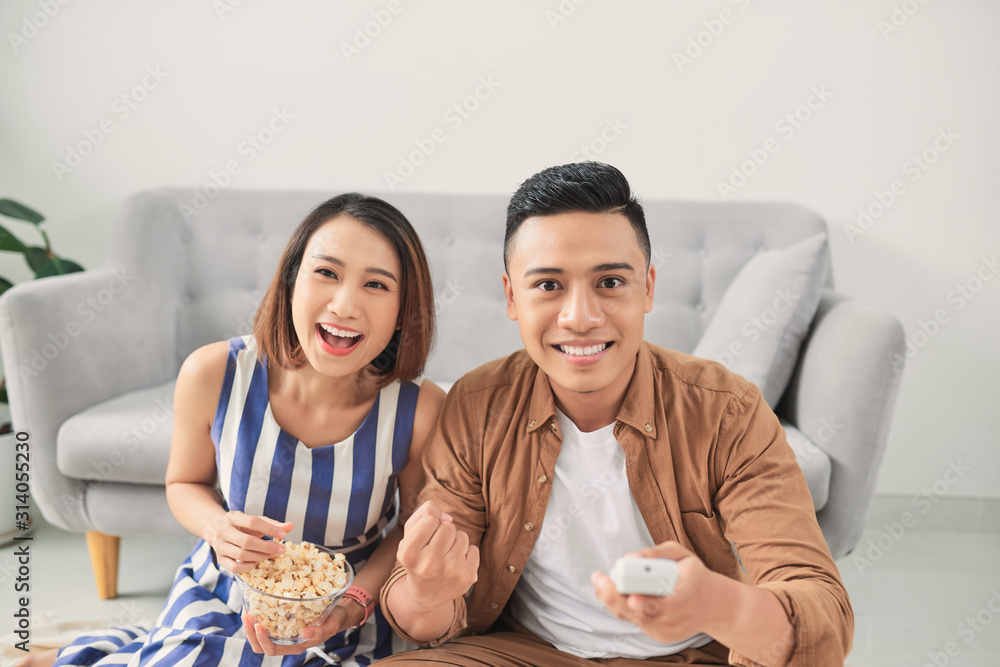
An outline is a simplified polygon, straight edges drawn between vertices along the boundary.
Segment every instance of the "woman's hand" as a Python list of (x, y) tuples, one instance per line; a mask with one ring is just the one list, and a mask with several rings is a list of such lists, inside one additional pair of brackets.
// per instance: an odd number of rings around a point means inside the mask
[(252, 649), (257, 654), (263, 653), (269, 656), (280, 655), (297, 655), (314, 646), (320, 646), (333, 636), (360, 623), (365, 615), (365, 608), (352, 599), (342, 598), (337, 604), (323, 623), (317, 626), (308, 626), (302, 630), (301, 636), (307, 640), (302, 643), (288, 646), (275, 644), (268, 638), (266, 629), (244, 610), (242, 617), (245, 632)]
[(205, 530), (205, 538), (215, 551), (219, 565), (235, 574), (246, 572), (254, 568), (257, 563), (284, 552), (286, 548), (278, 543), (262, 539), (262, 537), (283, 538), (293, 527), (292, 523), (280, 523), (266, 517), (249, 515), (239, 511), (229, 511), (221, 515)]

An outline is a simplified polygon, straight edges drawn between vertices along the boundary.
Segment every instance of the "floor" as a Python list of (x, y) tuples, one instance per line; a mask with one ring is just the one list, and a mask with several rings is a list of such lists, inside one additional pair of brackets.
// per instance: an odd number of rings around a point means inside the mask
[[(856, 629), (853, 650), (846, 664), (852, 667), (924, 667), (961, 666), (994, 667), (1000, 665), (1000, 534), (925, 532), (902, 529), (894, 533), (883, 529), (866, 531), (855, 554), (838, 562), (856, 613)], [(118, 600), (97, 600), (83, 536), (67, 533), (43, 523), (37, 527), (30, 545), (31, 614), (40, 625), (54, 621), (85, 620), (127, 625), (156, 617), (171, 582), (173, 571), (194, 543), (185, 539), (135, 538), (122, 539)], [(0, 549), (0, 637), (13, 630), (14, 594), (18, 565), (13, 544)]]

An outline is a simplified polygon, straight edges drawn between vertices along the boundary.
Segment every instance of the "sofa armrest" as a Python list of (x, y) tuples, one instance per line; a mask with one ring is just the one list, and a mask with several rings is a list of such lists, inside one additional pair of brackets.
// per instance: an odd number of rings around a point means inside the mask
[(863, 302), (826, 290), (801, 351), (791, 382), (777, 410), (830, 455), (832, 466), (829, 500), (817, 517), (833, 556), (838, 558), (850, 553), (860, 538), (873, 498), (901, 380), (905, 333), (901, 323), (890, 314)]
[(164, 349), (170, 338), (161, 332), (174, 315), (173, 308), (143, 297), (142, 282), (129, 270), (108, 268), (23, 283), (8, 290), (0, 300), (0, 339), (13, 425), (32, 434), (32, 492), (45, 517), (59, 527), (74, 531), (90, 530), (90, 523), (81, 499), (83, 481), (64, 477), (57, 468), (56, 434), (64, 420), (83, 409), (126, 392), (165, 381), (175, 371), (173, 350)]

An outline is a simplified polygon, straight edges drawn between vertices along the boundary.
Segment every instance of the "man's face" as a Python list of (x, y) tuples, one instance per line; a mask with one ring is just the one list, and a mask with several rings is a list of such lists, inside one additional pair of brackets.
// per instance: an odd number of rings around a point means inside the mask
[(624, 215), (573, 212), (550, 216), (530, 218), (520, 226), (509, 253), (507, 271), (503, 277), (509, 317), (517, 322), (526, 351), (548, 376), (558, 397), (564, 391), (579, 393), (623, 390), (628, 386), (643, 333), (644, 315), (652, 309), (655, 271), (646, 261), (630, 223)]

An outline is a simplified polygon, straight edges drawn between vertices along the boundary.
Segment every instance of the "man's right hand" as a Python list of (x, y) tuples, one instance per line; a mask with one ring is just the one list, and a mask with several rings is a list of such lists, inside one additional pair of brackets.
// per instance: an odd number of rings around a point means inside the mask
[(397, 554), (398, 561), (406, 568), (407, 574), (402, 583), (409, 602), (417, 609), (434, 610), (464, 595), (478, 579), (479, 551), (477, 546), (470, 545), (468, 535), (454, 524), (452, 517), (438, 508), (432, 501), (427, 501), (417, 509), (404, 526), (404, 536), (400, 543)]

